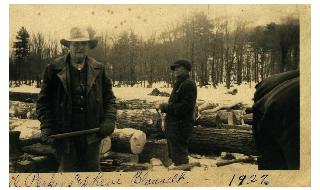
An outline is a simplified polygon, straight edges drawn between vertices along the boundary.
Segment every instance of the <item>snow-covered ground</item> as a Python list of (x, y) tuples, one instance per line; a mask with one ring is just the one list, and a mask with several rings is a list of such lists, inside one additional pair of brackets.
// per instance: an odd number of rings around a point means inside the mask
[[(254, 84), (251, 84), (251, 86), (243, 84), (239, 86), (235, 85), (229, 89), (227, 89), (222, 85), (216, 87), (218, 88), (214, 88), (210, 86), (206, 87), (198, 88), (198, 100), (202, 100), (216, 103), (225, 104), (230, 104), (236, 102), (242, 102), (245, 104), (252, 105), (253, 101), (252, 102), (253, 95), (255, 91)], [(135, 99), (139, 99), (146, 100), (150, 102), (164, 102), (168, 100), (168, 97), (152, 96), (148, 95), (155, 87), (162, 91), (170, 93), (172, 88), (163, 87), (165, 84), (157, 83), (151, 88), (145, 88), (136, 86), (132, 87), (114, 87), (113, 90), (117, 98), (127, 100)], [(216, 163), (222, 160), (220, 156), (213, 157), (209, 155), (206, 156), (194, 155), (189, 157), (191, 162), (200, 162), (201, 167), (195, 167), (190, 171), (204, 171), (211, 172), (222, 171), (226, 171), (257, 170), (257, 165), (248, 163), (237, 163), (221, 167), (217, 167)], [(10, 125), (13, 130), (23, 131), (23, 128), (25, 132), (21, 134), (21, 137), (27, 138), (30, 135), (34, 134), (34, 131), (39, 130), (39, 121), (35, 120), (24, 120), (11, 118)], [(21, 85), (20, 87), (10, 88), (10, 91), (27, 92), (33, 93), (37, 93), (41, 90), (32, 86)], [(162, 165), (157, 166), (153, 166), (152, 169), (154, 171), (168, 171), (168, 169)], [(238, 92), (236, 95), (226, 94), (226, 92), (231, 91), (236, 88)]]
[[(245, 104), (252, 105), (253, 101), (252, 102), (253, 95), (255, 91), (254, 84), (251, 84), (251, 88), (248, 84), (243, 84), (239, 86), (235, 85), (229, 89), (228, 89), (222, 85), (217, 86), (217, 88), (213, 88), (212, 86), (201, 87), (203, 88), (198, 87), (198, 99), (212, 102), (216, 103), (229, 104), (234, 102), (238, 102), (242, 101)], [(152, 88), (145, 88), (136, 86), (132, 87), (113, 87), (113, 90), (117, 98), (126, 100), (135, 99), (141, 99), (146, 100), (151, 102), (156, 101), (163, 101), (163, 102), (167, 101), (168, 97), (152, 96), (148, 95), (154, 88), (158, 88), (161, 91), (171, 93), (172, 88), (164, 88), (165, 84), (163, 83), (155, 83)], [(10, 88), (9, 90), (11, 91), (28, 92), (33, 93), (37, 93), (41, 90), (32, 86), (23, 85), (19, 87)], [(232, 90), (237, 88), (238, 92), (236, 95), (227, 94), (225, 93)]]

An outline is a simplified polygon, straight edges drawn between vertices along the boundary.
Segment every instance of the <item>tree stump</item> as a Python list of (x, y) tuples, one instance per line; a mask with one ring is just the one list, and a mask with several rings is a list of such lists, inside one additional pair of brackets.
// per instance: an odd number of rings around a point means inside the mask
[(139, 162), (142, 163), (150, 162), (150, 159), (155, 158), (159, 158), (162, 162), (164, 166), (168, 167), (171, 163), (171, 161), (168, 156), (168, 150), (167, 143), (166, 139), (156, 140), (158, 139), (151, 139), (147, 141), (144, 149), (140, 155), (139, 153)]

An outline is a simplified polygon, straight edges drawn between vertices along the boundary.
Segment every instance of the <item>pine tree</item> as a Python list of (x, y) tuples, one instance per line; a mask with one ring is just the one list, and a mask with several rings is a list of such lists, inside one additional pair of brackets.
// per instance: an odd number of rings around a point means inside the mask
[(14, 58), (16, 66), (16, 80), (21, 80), (22, 78), (22, 69), (26, 62), (27, 56), (28, 56), (30, 52), (29, 47), (29, 34), (25, 27), (21, 27), (21, 28), (18, 32), (16, 37), (16, 41), (15, 41), (13, 46), (15, 55), (14, 54)]

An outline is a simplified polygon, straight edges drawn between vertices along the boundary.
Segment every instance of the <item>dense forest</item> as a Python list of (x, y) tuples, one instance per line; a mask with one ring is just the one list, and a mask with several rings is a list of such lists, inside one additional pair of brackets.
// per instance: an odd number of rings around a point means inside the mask
[[(99, 42), (97, 47), (90, 51), (90, 55), (107, 66), (110, 77), (114, 81), (114, 85), (125, 85), (132, 86), (137, 84), (146, 87), (151, 87), (153, 83), (163, 81), (170, 86), (173, 78), (169, 66), (176, 58), (188, 58), (193, 65), (192, 76), (198, 83), (200, 87), (207, 85), (216, 86), (223, 83), (228, 89), (232, 84), (258, 82), (273, 74), (299, 68), (299, 20), (289, 17), (280, 23), (272, 22), (262, 26), (250, 26), (246, 21), (239, 21), (235, 24), (223, 18), (210, 19), (206, 14), (200, 12), (176, 24), (169, 25), (161, 32), (152, 34), (148, 37), (139, 36), (134, 30), (125, 31), (113, 37), (106, 32), (97, 33), (93, 30), (90, 30), (92, 36), (95, 35)], [(18, 32), (11, 48), (9, 60), (10, 68), (10, 85), (30, 84), (36, 81), (39, 86), (42, 73), (46, 65), (50, 64), (51, 60), (68, 52), (66, 48), (60, 45), (58, 39), (48, 39), (42, 33), (30, 34), (24, 26)]]

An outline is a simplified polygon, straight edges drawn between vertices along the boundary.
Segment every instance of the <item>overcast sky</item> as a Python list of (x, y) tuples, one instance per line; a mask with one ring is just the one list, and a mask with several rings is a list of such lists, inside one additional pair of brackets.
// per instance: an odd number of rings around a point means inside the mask
[(12, 41), (21, 26), (25, 26), (30, 33), (40, 32), (53, 38), (59, 39), (68, 36), (71, 27), (78, 25), (84, 26), (91, 25), (98, 33), (104, 31), (111, 35), (115, 35), (124, 30), (132, 29), (137, 33), (145, 37), (155, 32), (158, 34), (165, 29), (168, 24), (174, 24), (179, 22), (184, 18), (189, 16), (196, 12), (202, 11), (211, 18), (218, 17), (225, 17), (229, 20), (233, 21), (242, 20), (247, 20), (253, 25), (263, 25), (272, 22), (279, 22), (284, 18), (290, 16), (299, 17), (299, 5), (10, 5), (10, 41)]

